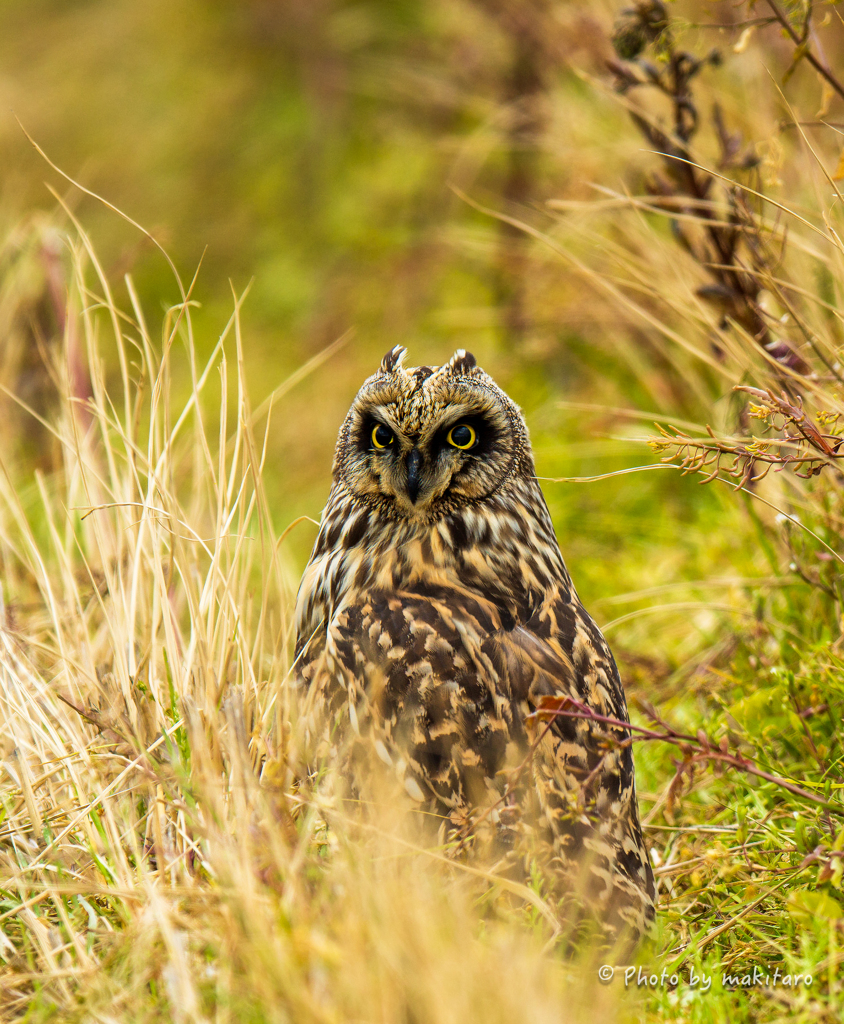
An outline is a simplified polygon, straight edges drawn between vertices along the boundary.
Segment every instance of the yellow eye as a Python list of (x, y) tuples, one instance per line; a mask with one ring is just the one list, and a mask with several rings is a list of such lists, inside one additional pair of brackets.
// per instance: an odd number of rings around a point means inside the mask
[(471, 448), (476, 444), (477, 438), (476, 431), (470, 426), (466, 424), (459, 424), (451, 428), (447, 436), (448, 443), (457, 448), (463, 450), (467, 450)]
[(394, 436), (391, 430), (383, 424), (377, 424), (372, 428), (371, 440), (374, 447), (378, 449), (383, 449), (392, 444), (394, 439)]

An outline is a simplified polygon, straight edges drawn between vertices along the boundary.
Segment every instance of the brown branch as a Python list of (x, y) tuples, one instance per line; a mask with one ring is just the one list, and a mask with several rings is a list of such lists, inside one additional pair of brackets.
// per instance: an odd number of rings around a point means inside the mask
[[(720, 313), (720, 329), (726, 330), (732, 323), (743, 329), (772, 360), (804, 376), (811, 368), (788, 341), (782, 340), (780, 325), (772, 321), (758, 301), (771, 267), (777, 260), (758, 218), (735, 182), (704, 169), (693, 157), (691, 146), (700, 123), (693, 86), (694, 80), (707, 65), (717, 66), (721, 59), (717, 49), (700, 58), (677, 47), (668, 10), (663, 0), (638, 0), (634, 5), (619, 12), (611, 39), (618, 58), (606, 62), (616, 78), (615, 89), (622, 94), (638, 88), (656, 89), (670, 100), (673, 110), (673, 129), (664, 128), (642, 109), (628, 108), (634, 124), (662, 160), (663, 172), (654, 175), (650, 189), (654, 205), (677, 202), (684, 218), (697, 220), (701, 228), (696, 238), (674, 219), (671, 224), (677, 241), (711, 278), (696, 294), (715, 305)], [(748, 171), (757, 166), (760, 160), (752, 148), (744, 147), (740, 133), (729, 133), (716, 103), (712, 116), (720, 150), (719, 168)], [(649, 49), (658, 60), (648, 60), (642, 55)], [(718, 212), (722, 203), (728, 210), (726, 218)], [(716, 341), (712, 346), (719, 357), (723, 355)], [(788, 388), (788, 380), (783, 374), (782, 385)], [(721, 202), (714, 202), (716, 188)], [(807, 18), (805, 32), (810, 32)]]
[(807, 45), (811, 13), (811, 6), (807, 12), (804, 27), (803, 37), (798, 36), (790, 22), (775, 0), (766, 0), (767, 4), (778, 22), (785, 30), (797, 48), (803, 50), (796, 59), (805, 58), (842, 98), (844, 98), (844, 86), (820, 60), (815, 56)]
[(730, 752), (725, 737), (719, 745), (714, 744), (701, 729), (696, 736), (680, 733), (662, 719), (651, 709), (645, 712), (654, 718), (662, 728), (661, 732), (634, 725), (622, 720), (598, 714), (586, 705), (569, 697), (558, 696), (541, 698), (541, 707), (526, 718), (540, 721), (547, 720), (546, 716), (575, 718), (599, 722), (635, 735), (630, 735), (625, 744), (642, 740), (655, 740), (669, 743), (679, 747), (686, 757), (679, 768), (678, 774), (698, 764), (713, 761), (726, 764), (767, 781), (839, 815), (844, 816), (844, 808), (825, 799), (787, 780), (761, 769), (751, 760), (738, 752)]

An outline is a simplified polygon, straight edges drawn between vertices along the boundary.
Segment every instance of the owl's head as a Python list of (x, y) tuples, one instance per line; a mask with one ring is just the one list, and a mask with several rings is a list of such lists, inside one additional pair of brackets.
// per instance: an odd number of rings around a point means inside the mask
[(430, 520), (491, 496), (516, 475), (533, 475), (533, 463), (527, 429), (519, 409), (482, 369), (478, 367), (472, 354), (459, 349), (444, 366), (403, 367), (406, 349), (397, 345), (385, 355), (377, 372), (363, 383), (340, 431), (334, 462), (334, 475), (356, 497), (394, 517)]

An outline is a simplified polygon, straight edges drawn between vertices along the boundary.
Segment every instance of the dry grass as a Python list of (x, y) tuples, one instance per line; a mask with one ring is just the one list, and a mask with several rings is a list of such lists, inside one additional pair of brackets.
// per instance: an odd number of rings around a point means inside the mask
[[(129, 281), (130, 309), (118, 305), (81, 229), (71, 255), (64, 347), (53, 356), (58, 415), (42, 424), (61, 454), (53, 469), (26, 477), (27, 462), (4, 464), (0, 485), (0, 541), (4, 602), (0, 642), (2, 763), (0, 845), (0, 1019), (123, 1021), (514, 1021), (557, 1021), (563, 1002), (577, 1020), (599, 1004), (610, 1014), (618, 996), (596, 985), (593, 972), (573, 988), (567, 967), (547, 949), (551, 932), (536, 908), (497, 892), (493, 880), (448, 864), (375, 817), (363, 823), (297, 792), (285, 756), (291, 725), (289, 619), (295, 586), (261, 486), (268, 416), (257, 426), (245, 391), (238, 303), (207, 365), (196, 364), (189, 293), (166, 317), (160, 360)], [(192, 384), (182, 404), (170, 382), (177, 362), (186, 363)], [(79, 366), (90, 384), (90, 398), (79, 395)]]

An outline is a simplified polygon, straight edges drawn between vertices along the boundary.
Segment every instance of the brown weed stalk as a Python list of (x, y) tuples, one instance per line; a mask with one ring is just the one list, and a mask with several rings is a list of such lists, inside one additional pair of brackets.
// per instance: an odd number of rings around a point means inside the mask
[[(721, 53), (714, 49), (701, 58), (678, 47), (666, 7), (660, 0), (642, 0), (619, 14), (612, 41), (617, 57), (607, 63), (615, 78), (615, 90), (624, 96), (643, 91), (655, 92), (670, 102), (671, 129), (665, 127), (642, 107), (631, 103), (628, 108), (632, 120), (651, 148), (661, 156), (662, 170), (649, 175), (647, 202), (670, 215), (673, 237), (707, 274), (712, 282), (697, 289), (697, 294), (720, 311), (722, 330), (735, 323), (776, 361), (802, 373), (807, 365), (789, 344), (772, 335), (772, 325), (760, 302), (760, 293), (782, 254), (774, 251), (745, 190), (722, 174), (716, 175), (702, 169), (692, 146), (702, 122), (693, 86), (701, 71), (721, 65)], [(745, 146), (740, 133), (731, 133), (726, 127), (719, 105), (713, 106), (712, 119), (720, 149), (717, 166), (720, 172), (748, 172), (756, 168), (760, 160), (751, 147)]]
[(628, 732), (628, 737), (622, 740), (607, 737), (607, 741), (624, 748), (638, 741), (657, 741), (669, 743), (680, 748), (684, 756), (682, 761), (675, 762), (676, 774), (669, 787), (669, 794), (676, 792), (685, 774), (691, 776), (699, 765), (712, 763), (732, 767), (776, 785), (801, 798), (819, 805), (833, 813), (844, 817), (844, 808), (828, 801), (786, 779), (765, 771), (739, 749), (738, 743), (725, 735), (717, 743), (700, 728), (694, 736), (677, 730), (667, 722), (650, 705), (642, 704), (642, 711), (661, 727), (658, 731), (599, 714), (587, 705), (567, 696), (545, 696), (540, 699), (540, 707), (527, 719), (539, 722), (549, 722), (558, 717), (563, 717), (588, 720)]

